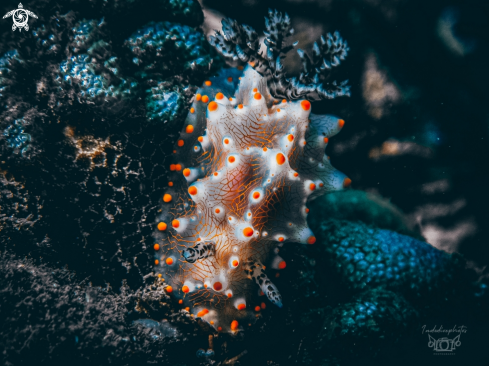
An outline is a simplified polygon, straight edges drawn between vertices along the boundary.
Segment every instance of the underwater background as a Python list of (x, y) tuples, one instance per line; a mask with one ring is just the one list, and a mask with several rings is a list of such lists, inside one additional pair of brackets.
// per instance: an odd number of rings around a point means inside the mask
[[(488, 365), (489, 297), (488, 289), (489, 238), (488, 213), (489, 160), (488, 70), (489, 4), (483, 1), (354, 0), (282, 1), (153, 0), (59, 1), (41, 0), (22, 3), (39, 18), (29, 17), (29, 30), (12, 31), (12, 17), (0, 20), (0, 329), (1, 363), (7, 365), (132, 365), (141, 364), (186, 365)], [(349, 81), (352, 96), (313, 102), (313, 113), (340, 116), (347, 122), (339, 135), (331, 139), (326, 151), (335, 167), (353, 180), (349, 189), (325, 195), (308, 205), (311, 211), (309, 223), (318, 240), (314, 246), (285, 245), (281, 250), (287, 269), (268, 272), (282, 292), (284, 308), (268, 305), (255, 325), (236, 335), (216, 334), (208, 325), (189, 316), (167, 292), (153, 272), (153, 237), (168, 180), (172, 153), (197, 88), (229, 63), (207, 41), (225, 16), (250, 26), (261, 34), (269, 8), (288, 13), (295, 32), (291, 38), (308, 53), (319, 36), (338, 30), (351, 48), (334, 77)], [(435, 352), (429, 337), (454, 339), (459, 334), (461, 344), (450, 352)], [(289, 76), (300, 75), (300, 57), (292, 50), (282, 62)], [(18, 2), (7, 0), (0, 4), (1, 15), (18, 8)], [(461, 332), (426, 332), (440, 327)]]

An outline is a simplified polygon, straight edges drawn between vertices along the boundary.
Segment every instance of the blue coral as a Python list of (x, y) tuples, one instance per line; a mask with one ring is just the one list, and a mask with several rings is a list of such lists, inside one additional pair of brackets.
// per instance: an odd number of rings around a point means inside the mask
[(20, 152), (21, 155), (24, 155), (30, 147), (31, 135), (24, 131), (26, 123), (24, 119), (17, 119), (13, 123), (4, 130), (3, 134), (5, 137), (9, 146), (16, 152)]
[(146, 100), (147, 117), (149, 121), (165, 123), (177, 120), (177, 117), (181, 116), (185, 107), (185, 99), (178, 89), (174, 90), (165, 87), (165, 83), (161, 82), (157, 85), (146, 92), (148, 93)]

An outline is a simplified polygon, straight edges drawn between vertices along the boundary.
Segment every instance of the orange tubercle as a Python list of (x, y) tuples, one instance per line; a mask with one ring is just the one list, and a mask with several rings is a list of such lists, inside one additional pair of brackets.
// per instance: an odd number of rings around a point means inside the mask
[(230, 327), (232, 331), (233, 331), (237, 330), (239, 325), (238, 321), (234, 320), (231, 322), (231, 326)]
[(284, 164), (286, 160), (284, 154), (280, 153), (279, 152), (276, 156), (276, 160), (279, 165), (280, 165)]
[(316, 185), (313, 183), (312, 182), (309, 186), (310, 190), (313, 191), (316, 189)]
[(245, 227), (247, 228), (243, 229), (243, 235), (246, 237), (250, 237), (252, 236), (254, 232), (252, 228), (250, 227)]
[(186, 177), (188, 177), (191, 173), (190, 169), (186, 168), (183, 170), (183, 175)]
[(167, 203), (170, 202), (171, 202), (172, 198), (173, 197), (169, 194), (164, 194), (163, 199), (163, 201)]
[(203, 136), (199, 136), (198, 139), (199, 142), (203, 142), (204, 140)]
[(311, 103), (309, 101), (305, 100), (304, 99), (301, 103), (301, 105), (302, 109), (306, 111), (310, 109), (311, 107)]
[(244, 304), (238, 304), (237, 307), (238, 310), (242, 310), (246, 308), (246, 305)]
[(159, 264), (159, 260), (156, 259), (155, 261), (155, 265), (158, 265)]
[(201, 317), (209, 313), (209, 310), (208, 309), (205, 309), (201, 310), (201, 311), (197, 313), (197, 317)]
[(254, 96), (255, 101), (256, 100), (260, 100), (262, 97), (260, 93), (255, 93)]
[[(186, 128), (186, 133), (190, 133), (189, 134), (193, 132), (194, 130), (194, 126), (192, 125), (187, 125)], [(191, 113), (193, 113), (192, 111)]]
[(206, 87), (207, 86), (211, 86), (212, 84), (212, 82), (208, 80), (206, 81), (205, 82)]
[(230, 156), (228, 159), (228, 160), (230, 163), (234, 163), (235, 161), (235, 157), (234, 156)]
[(215, 211), (216, 214), (219, 214), (220, 213), (220, 209), (218, 208), (216, 208)]
[(188, 192), (190, 195), (194, 195), (197, 194), (197, 188), (194, 186), (190, 186), (188, 190)]
[(339, 128), (343, 128), (343, 127), (345, 123), (346, 122), (342, 119), (340, 119), (339, 121), (338, 119), (338, 124)]
[(181, 298), (178, 302), (179, 304), (183, 304), (183, 300)]
[(173, 263), (173, 259), (171, 257), (167, 257), (165, 261), (167, 265), (172, 265)]
[(237, 267), (239, 264), (238, 260), (233, 260), (232, 265), (235, 267)]
[(202, 96), (202, 101), (203, 103), (207, 103), (209, 101), (209, 97), (207, 95), (203, 95), (205, 96)]
[(294, 172), (293, 176), (294, 174), (294, 177), (298, 177), (299, 175), (299, 173), (298, 172)]
[(254, 92), (256, 93), (258, 91), (257, 88), (254, 88), (253, 91)]
[(168, 184), (171, 188), (173, 186), (173, 182), (170, 181)]
[(282, 103), (287, 103), (287, 101), (288, 100), (284, 99), (283, 98)]
[(283, 242), (284, 240), (284, 238), (283, 237), (279, 237), (278, 240), (279, 242)]
[(239, 104), (238, 107), (240, 109), (244, 108), (243, 107), (243, 104)]
[(171, 286), (167, 286), (166, 288), (166, 292), (168, 293), (172, 293), (173, 292), (173, 288)]
[(256, 306), (254, 310), (257, 312), (259, 312), (261, 310), (260, 306)]
[(159, 231), (163, 231), (166, 230), (167, 226), (168, 225), (164, 222), (159, 222), (157, 227)]
[(196, 94), (196, 100), (199, 101), (200, 101), (202, 97), (201, 94)]
[(316, 238), (314, 236), (310, 236), (307, 240), (307, 243), (310, 244), (314, 244), (316, 242)]
[(266, 305), (263, 301), (261, 304), (261, 308), (264, 309), (266, 308)]
[(345, 178), (343, 182), (343, 187), (346, 188), (350, 186), (352, 182), (350, 178)]
[(229, 139), (225, 138), (227, 139), (224, 139), (224, 144), (229, 144)]
[(216, 99), (221, 100), (225, 97), (224, 96), (223, 93), (220, 92), (216, 94)]
[(260, 193), (258, 192), (254, 192), (253, 194), (253, 198), (256, 199), (258, 199), (260, 197)]
[(179, 164), (175, 164), (175, 169), (176, 171), (180, 171), (182, 168), (183, 167)]
[(286, 263), (285, 261), (281, 261), (278, 266), (279, 269), (282, 269), (286, 268)]
[(233, 78), (232, 77), (228, 77), (227, 80), (228, 82), (232, 82), (233, 80)]
[(325, 137), (324, 139), (324, 143), (327, 144), (329, 141), (328, 137)]
[(182, 291), (185, 293), (188, 293), (189, 291), (189, 287), (185, 285), (185, 286), (182, 287)]
[(218, 109), (218, 104), (214, 101), (213, 101), (209, 103), (208, 108), (209, 111), (214, 111)]
[(290, 133), (287, 137), (290, 142), (294, 140), (294, 136), (291, 134)]
[(180, 224), (179, 220), (176, 219), (172, 221), (172, 227), (177, 228), (181, 225)]
[(160, 249), (160, 245), (158, 244), (154, 244), (154, 250), (157, 251)]
[(219, 326), (217, 329), (219, 332), (222, 331), (222, 327)]
[(222, 285), (221, 282), (215, 282), (213, 286), (213, 287), (215, 291), (220, 291), (222, 289)]
[(175, 169), (175, 164), (170, 164), (170, 169), (171, 171), (175, 171), (176, 167)]

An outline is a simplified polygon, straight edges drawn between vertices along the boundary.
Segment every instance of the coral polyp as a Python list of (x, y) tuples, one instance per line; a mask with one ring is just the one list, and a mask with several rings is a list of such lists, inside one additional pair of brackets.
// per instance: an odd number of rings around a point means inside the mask
[[(277, 254), (276, 246), (286, 243), (314, 244), (316, 240), (306, 221), (308, 213), (306, 203), (328, 191), (341, 189), (351, 182), (346, 176), (333, 168), (324, 152), (329, 139), (343, 128), (344, 121), (332, 116), (311, 115), (311, 103), (307, 100), (286, 101), (272, 98), (265, 78), (248, 65), (242, 76), (237, 69), (224, 70), (219, 77), (211, 78), (198, 90), (174, 151), (175, 161), (170, 167), (172, 171), (170, 186), (165, 193), (163, 207), (156, 236), (156, 271), (164, 276), (169, 291), (196, 317), (200, 317), (221, 331), (236, 331), (256, 318), (261, 308), (257, 298), (257, 293), (264, 294), (275, 305), (282, 307), (282, 299), (278, 289), (267, 276), (266, 263), (273, 269), (283, 269), (286, 263)], [(235, 91), (236, 82), (240, 79), (239, 86)]]

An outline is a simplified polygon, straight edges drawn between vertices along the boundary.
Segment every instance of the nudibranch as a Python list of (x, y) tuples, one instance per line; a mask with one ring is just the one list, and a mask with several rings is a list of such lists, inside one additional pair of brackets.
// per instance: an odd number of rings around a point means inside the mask
[(340, 131), (344, 124), (344, 120), (328, 115), (312, 115), (310, 101), (277, 99), (272, 96), (266, 81), (253, 67), (247, 66), (244, 70), (224, 69), (219, 76), (206, 81), (196, 94), (174, 150), (174, 163), (170, 165), (170, 181), (163, 197), (163, 209), (157, 225), (154, 250), (156, 271), (168, 285), (166, 290), (195, 317), (201, 318), (219, 331), (234, 332), (253, 322), (266, 305), (266, 299), (258, 300), (260, 295), (265, 295), (271, 303), (281, 308), (282, 299), (278, 289), (267, 276), (268, 266), (273, 269), (283, 269), (286, 263), (277, 254), (277, 247), (287, 243), (315, 244), (316, 239), (306, 220), (309, 211), (305, 204), (328, 191), (343, 189), (352, 181), (333, 167), (324, 152), (329, 139)]

